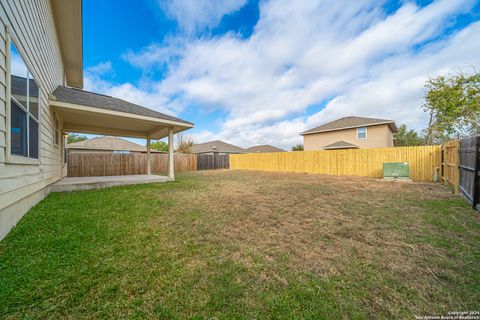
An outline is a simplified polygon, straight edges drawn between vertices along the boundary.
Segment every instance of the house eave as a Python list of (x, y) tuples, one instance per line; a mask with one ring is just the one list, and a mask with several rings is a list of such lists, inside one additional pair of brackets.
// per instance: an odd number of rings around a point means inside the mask
[(72, 87), (83, 88), (83, 46), (82, 23), (82, 0), (50, 0), (59, 44), (66, 78), (66, 84)]
[(344, 149), (359, 149), (359, 147), (351, 146), (338, 146), (334, 147), (325, 147), (322, 149), (327, 150)]
[(70, 103), (50, 99), (50, 105), (64, 120), (64, 131), (75, 132), (90, 134), (96, 134), (142, 138), (160, 139), (168, 136), (168, 128), (172, 127), (176, 133), (193, 128), (194, 124), (163, 119), (123, 112)]
[(397, 133), (398, 129), (394, 121), (388, 121), (386, 122), (382, 122), (367, 124), (357, 125), (353, 126), (343, 127), (333, 129), (321, 130), (309, 132), (307, 131), (300, 133), (300, 135), (305, 135), (321, 133), (337, 131), (364, 127), (368, 127), (387, 124), (393, 133)]

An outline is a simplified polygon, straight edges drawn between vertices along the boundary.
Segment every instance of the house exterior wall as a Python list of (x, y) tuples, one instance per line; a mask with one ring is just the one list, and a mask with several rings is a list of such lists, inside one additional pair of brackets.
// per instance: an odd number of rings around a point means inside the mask
[[(54, 123), (54, 115), (49, 106), (48, 97), (58, 85), (62, 85), (64, 78), (64, 70), (51, 7), (48, 0), (25, 1), (3, 0), (0, 3), (0, 240), (4, 237), (8, 232), (31, 207), (46, 196), (50, 184), (60, 179), (65, 172), (63, 161), (63, 138), (59, 138), (60, 143), (55, 146), (54, 139), (55, 132)], [(9, 39), (13, 41), (32, 74), (40, 89), (39, 159), (33, 163), (27, 164), (17, 160), (9, 160), (8, 147), (10, 142), (8, 138), (9, 118)], [(58, 132), (62, 133), (62, 121), (58, 118), (60, 127)]]
[(387, 124), (381, 124), (383, 125), (369, 126), (367, 128), (367, 139), (357, 139), (357, 128), (310, 134), (304, 135), (304, 151), (321, 150), (326, 146), (341, 140), (358, 146), (362, 148), (393, 147), (393, 134)]

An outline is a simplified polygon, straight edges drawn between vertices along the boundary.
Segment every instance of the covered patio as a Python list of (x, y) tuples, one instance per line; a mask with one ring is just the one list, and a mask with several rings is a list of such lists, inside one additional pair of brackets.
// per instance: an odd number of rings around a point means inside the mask
[[(60, 86), (49, 97), (50, 105), (54, 112), (56, 117), (63, 125), (63, 133), (69, 132), (139, 138), (146, 139), (147, 155), (147, 175), (89, 177), (65, 177), (51, 186), (51, 191), (66, 191), (81, 190), (128, 184), (171, 181), (175, 180), (174, 171), (174, 142), (173, 135), (193, 127), (192, 123), (113, 97), (72, 88)], [(152, 175), (151, 140), (164, 138), (168, 136), (168, 176)]]

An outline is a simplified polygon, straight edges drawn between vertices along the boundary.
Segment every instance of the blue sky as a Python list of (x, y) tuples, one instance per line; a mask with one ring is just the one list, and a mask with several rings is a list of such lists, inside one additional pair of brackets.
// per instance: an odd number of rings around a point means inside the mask
[(83, 0), (85, 89), (118, 97), (194, 122), (197, 127), (187, 132), (198, 142), (219, 139), (245, 147), (266, 143), (286, 148), (301, 142), (300, 131), (339, 117), (353, 115), (391, 119), (419, 130), (426, 126), (426, 116), (421, 110), (424, 83), (430, 77), (458, 71), (471, 72), (473, 66), (480, 67), (480, 1), (465, 0), (451, 1), (319, 1), (175, 0), (114, 1), (100, 0)]

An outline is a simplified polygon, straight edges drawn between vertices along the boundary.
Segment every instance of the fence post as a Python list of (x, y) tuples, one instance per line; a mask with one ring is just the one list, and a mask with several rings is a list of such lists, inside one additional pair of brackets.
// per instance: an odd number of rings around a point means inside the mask
[(174, 142), (173, 135), (174, 137), (173, 127), (169, 127), (168, 132), (168, 177), (172, 179), (173, 180), (175, 175), (174, 172)]
[(147, 170), (147, 175), (151, 175), (151, 142), (150, 137), (147, 137)]
[(448, 185), (448, 166), (446, 169), (446, 162), (448, 158), (447, 156), (448, 154), (448, 149), (445, 143), (441, 145), (441, 179), (443, 180), (444, 184), (444, 185)]
[(459, 194), (460, 178), (460, 140), (456, 140), (458, 141), (455, 141), (455, 149), (454, 149), (456, 153), (455, 156), (455, 160), (454, 177), (453, 181), (454, 185), (454, 190), (455, 194)]
[(473, 209), (476, 209), (477, 203), (478, 205), (479, 191), (479, 180), (480, 160), (479, 154), (480, 148), (480, 136), (479, 134), (476, 138), (475, 156), (475, 160), (474, 181), (474, 186), (472, 200), (472, 205)]

